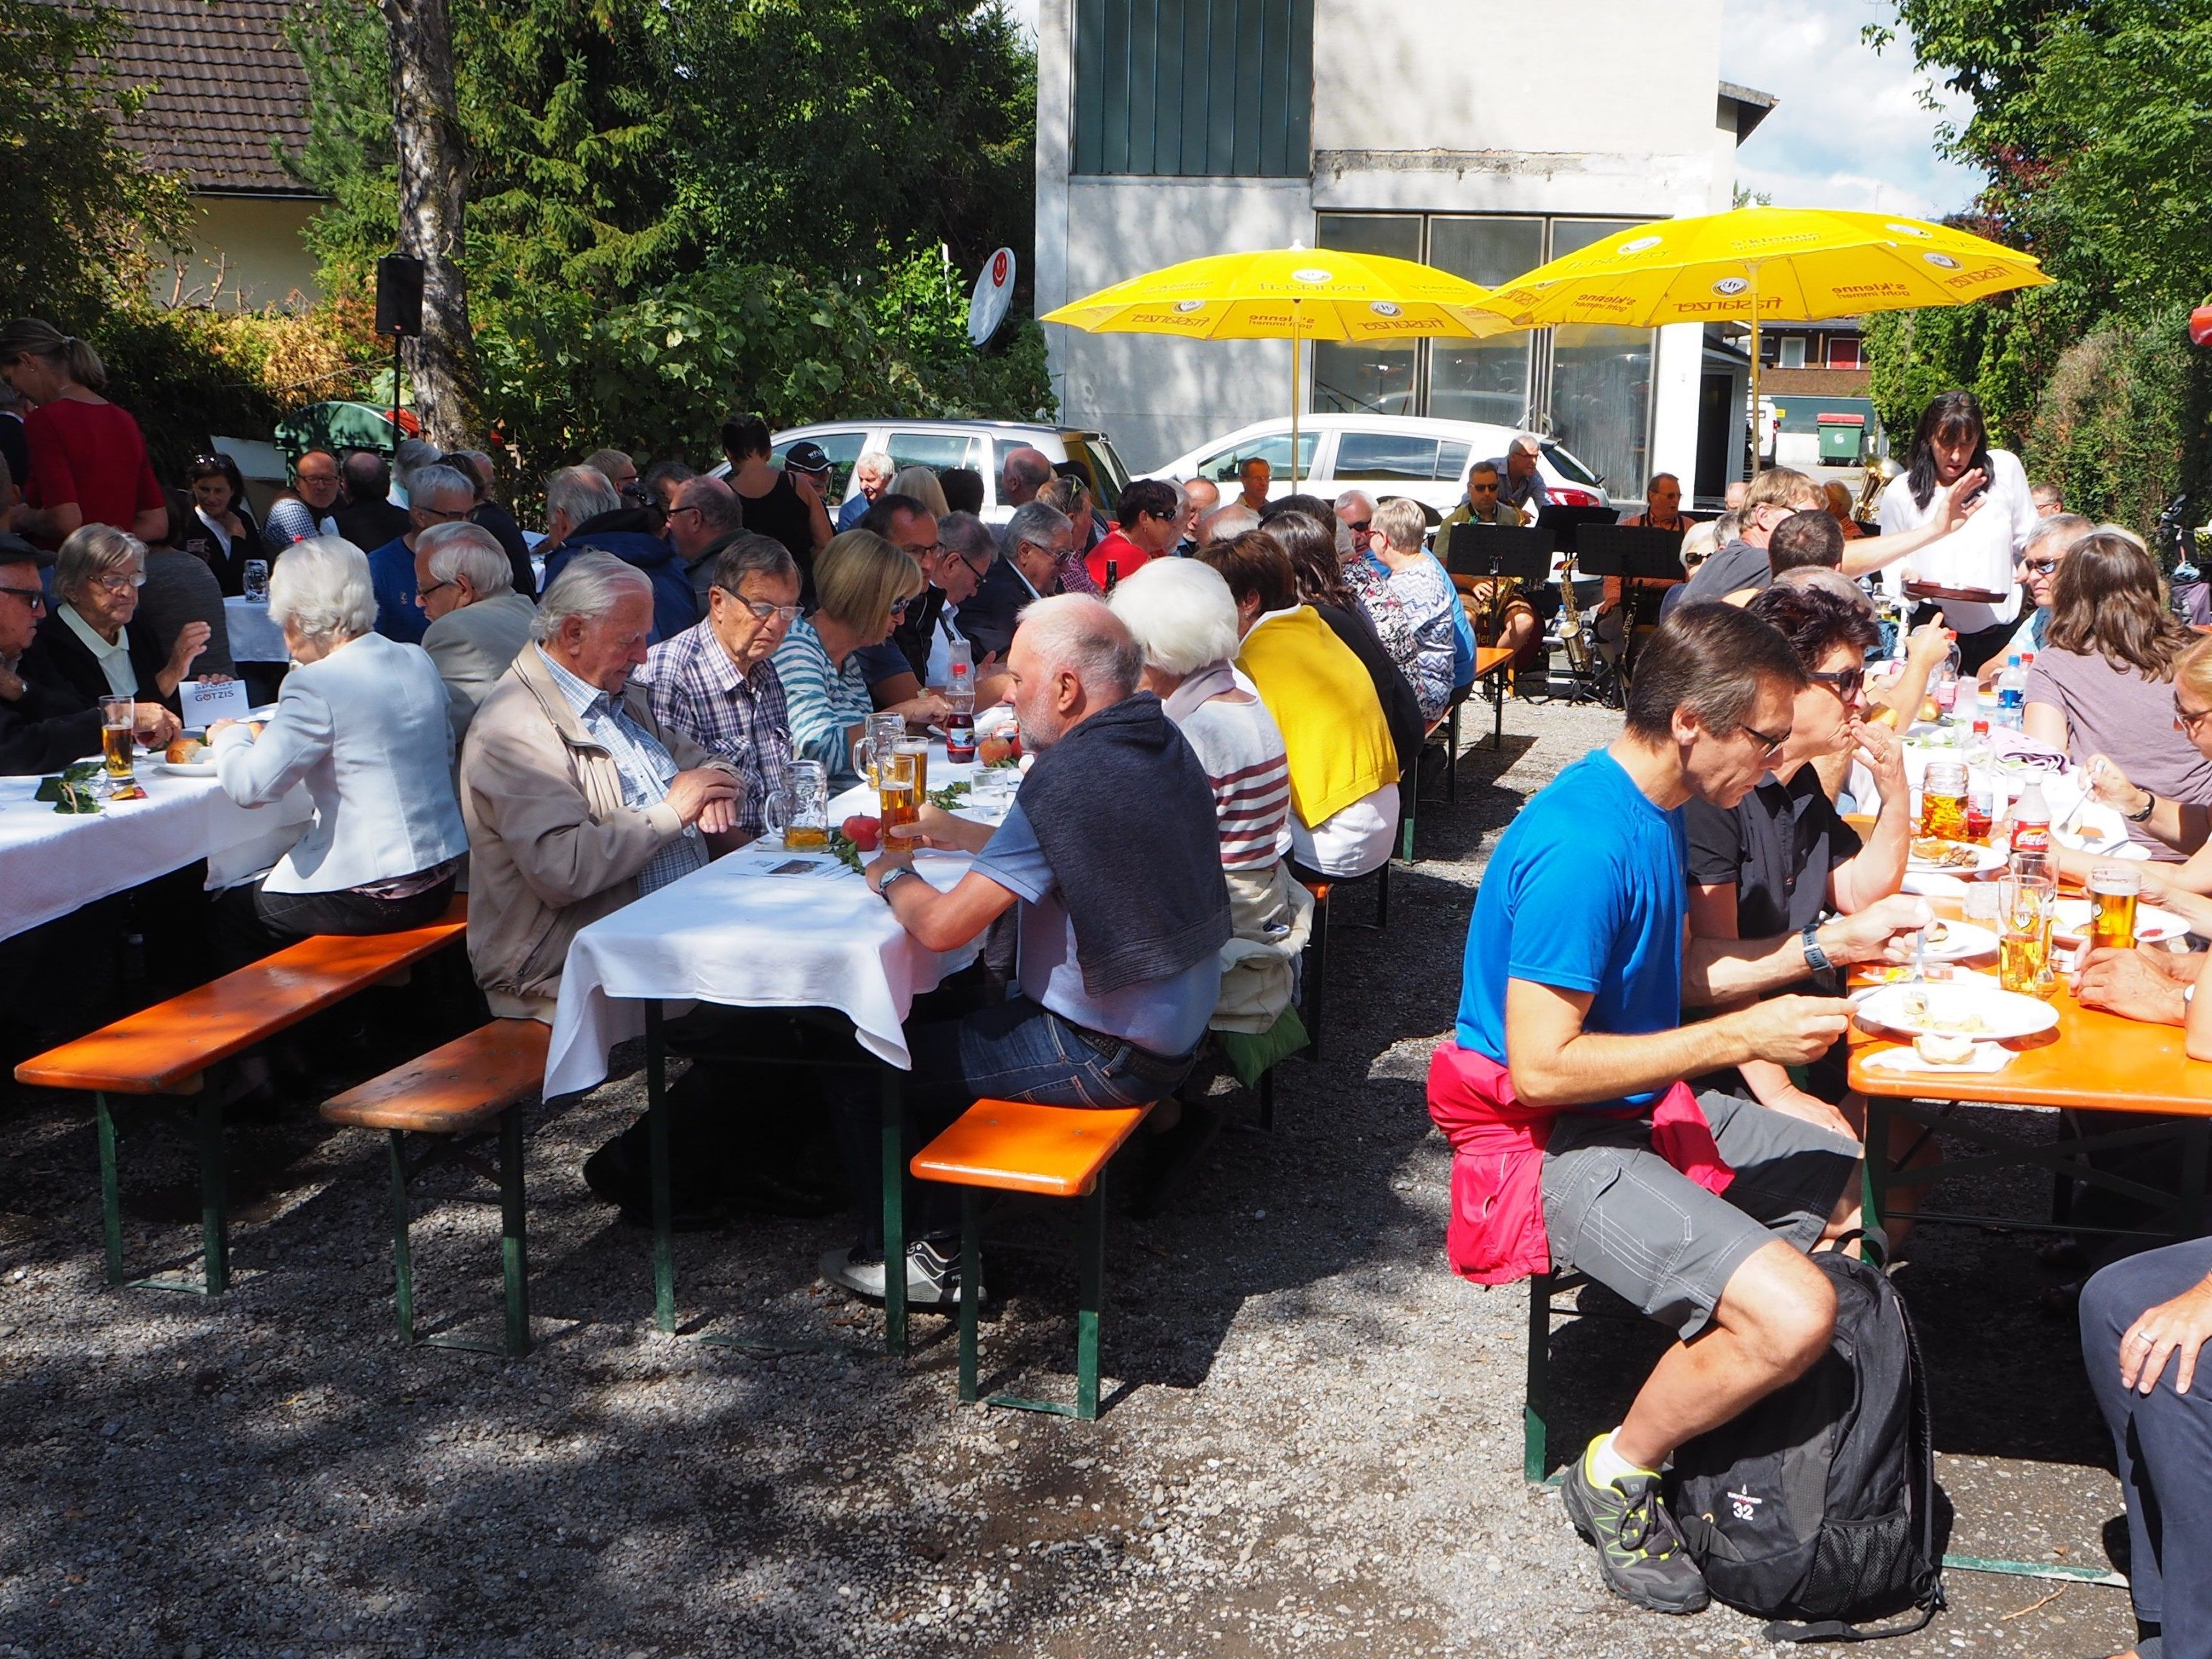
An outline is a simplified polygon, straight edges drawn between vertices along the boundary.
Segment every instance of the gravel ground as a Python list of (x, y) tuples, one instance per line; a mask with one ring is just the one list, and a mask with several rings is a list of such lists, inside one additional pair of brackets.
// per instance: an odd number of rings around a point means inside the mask
[[(1602, 712), (1513, 704), (1504, 751), (1469, 750), (1457, 805), (1424, 811), (1419, 869), (1398, 874), (1389, 933), (1352, 928), (1364, 896), (1340, 902), (1328, 1058), (1286, 1066), (1273, 1135), (1239, 1117), (1178, 1204), (1149, 1224), (1115, 1215), (1109, 1238), (1108, 1413), (1097, 1425), (957, 1407), (947, 1322), (918, 1315), (916, 1353), (902, 1366), (880, 1356), (878, 1318), (812, 1285), (812, 1262), (848, 1224), (750, 1220), (678, 1242), (684, 1316), (723, 1329), (850, 1345), (852, 1352), (762, 1358), (651, 1334), (647, 1242), (589, 1197), (580, 1162), (642, 1105), (635, 1073), (530, 1125), (531, 1246), (539, 1348), (520, 1363), (395, 1345), (384, 1151), (372, 1136), (305, 1125), (234, 1129), (236, 1291), (221, 1304), (102, 1286), (94, 1141), (84, 1110), (43, 1096), (0, 1118), (0, 1655), (382, 1659), (387, 1656), (969, 1655), (1684, 1655), (1765, 1651), (1757, 1624), (1723, 1609), (1668, 1620), (1612, 1601), (1552, 1494), (1522, 1484), (1518, 1440), (1525, 1292), (1459, 1283), (1441, 1259), (1449, 1158), (1422, 1106), (1426, 1054), (1451, 1023), (1468, 907), (1497, 830), (1556, 769), (1618, 729)], [(1943, 1229), (1901, 1273), (1930, 1353), (1942, 1480), (1959, 1509), (1954, 1551), (2102, 1565), (2119, 1502), (2069, 1329), (2030, 1307), (2045, 1279), (2020, 1237)], [(1954, 1571), (1951, 1612), (1888, 1650), (1905, 1659), (1976, 1651), (2066, 1659), (2124, 1647), (2133, 1629), (2119, 1589)], [(1032, 1394), (1070, 1388), (1073, 1283), (1061, 1218), (1040, 1206), (1000, 1218), (984, 1364)], [(447, 1174), (428, 1182), (414, 1234), (420, 1306), (495, 1332), (497, 1216)], [(1553, 1368), (1571, 1446), (1615, 1419), (1657, 1343), (1641, 1322), (1562, 1321)], [(197, 1198), (183, 1138), (155, 1132), (125, 1144), (126, 1221), (135, 1261), (190, 1248)], [(2023, 1178), (1972, 1194), (2032, 1215), (2047, 1189)]]

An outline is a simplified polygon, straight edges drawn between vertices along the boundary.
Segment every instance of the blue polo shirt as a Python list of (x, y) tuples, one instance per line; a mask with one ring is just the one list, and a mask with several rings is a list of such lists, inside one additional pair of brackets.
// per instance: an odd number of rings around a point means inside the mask
[[(1519, 813), (1498, 845), (1479, 890), (1466, 947), (1455, 1038), (1462, 1046), (1506, 1064), (1504, 1006), (1507, 979), (1516, 978), (1594, 997), (1584, 1027), (1591, 1032), (1638, 1036), (1680, 1025), (1680, 982), (1686, 908), (1686, 845), (1683, 812), (1655, 806), (1611, 756), (1601, 749), (1574, 763)], [(1650, 1091), (1582, 1106), (1581, 1110), (1640, 1109), (1656, 1097)]]
[(417, 590), (413, 555), (403, 536), (367, 553), (377, 608), (375, 631), (401, 643), (420, 644), (429, 620), (416, 602)]

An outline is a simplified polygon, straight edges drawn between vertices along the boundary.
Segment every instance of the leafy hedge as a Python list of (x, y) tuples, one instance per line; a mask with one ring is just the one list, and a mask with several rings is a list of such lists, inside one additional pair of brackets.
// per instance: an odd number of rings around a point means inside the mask
[(2187, 337), (2187, 307), (2176, 306), (2142, 325), (2116, 319), (2096, 328), (2061, 356), (2033, 416), (2025, 458), (2033, 476), (2060, 485), (2069, 507), (2093, 518), (2126, 524), (2148, 535), (2169, 497), (2185, 489), (2201, 501), (2208, 481), (2208, 412), (2212, 412), (2212, 356), (2191, 346)]

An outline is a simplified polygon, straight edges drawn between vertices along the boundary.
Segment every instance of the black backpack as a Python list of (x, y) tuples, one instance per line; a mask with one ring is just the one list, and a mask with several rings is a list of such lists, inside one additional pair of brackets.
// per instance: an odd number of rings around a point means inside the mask
[[(1832, 1279), (1838, 1306), (1832, 1349), (1802, 1377), (1676, 1452), (1670, 1506), (1713, 1595), (1741, 1611), (1776, 1620), (1764, 1632), (1769, 1641), (1863, 1640), (1919, 1631), (1944, 1604), (1936, 1532), (1937, 1503), (1924, 1374), (1914, 1331), (1903, 1301), (1880, 1267), (1832, 1250), (1811, 1258)], [(1896, 1629), (1863, 1632), (1849, 1620), (1888, 1617), (1916, 1607), (1919, 1619)]]

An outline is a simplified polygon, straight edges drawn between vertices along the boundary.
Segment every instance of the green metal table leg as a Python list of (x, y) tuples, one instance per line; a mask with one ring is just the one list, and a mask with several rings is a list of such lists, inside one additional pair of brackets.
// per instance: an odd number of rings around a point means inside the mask
[(512, 1358), (528, 1354), (531, 1344), (526, 1242), (526, 1215), (522, 1123), (520, 1108), (510, 1106), (503, 1116), (501, 1153), (501, 1180), (502, 1206), (502, 1255), (506, 1321), (506, 1352)]
[(977, 1191), (972, 1188), (962, 1188), (962, 1228), (958, 1339), (959, 1397), (963, 1404), (974, 1405), (978, 1398), (977, 1319), (980, 1282), (980, 1206)]
[(111, 1286), (125, 1283), (119, 1201), (117, 1127), (104, 1092), (94, 1092), (107, 1276)]
[(410, 1207), (403, 1131), (387, 1131), (393, 1213), (393, 1257), (395, 1271), (395, 1307), (402, 1346), (413, 1346), (415, 1340), (413, 1318), (414, 1305), (410, 1239)]
[(1890, 1119), (1889, 1107), (1882, 1097), (1869, 1094), (1866, 1097), (1865, 1133), (1863, 1143), (1862, 1227), (1870, 1230), (1884, 1227), (1884, 1202), (1888, 1186), (1887, 1149)]
[(903, 1209), (903, 1183), (905, 1174), (902, 1092), (898, 1072), (886, 1065), (882, 1069), (881, 1158), (883, 1173), (885, 1336), (887, 1352), (901, 1356), (908, 1352), (908, 1313), (905, 1260), (906, 1237)]
[(209, 1088), (202, 1092), (197, 1113), (202, 1186), (204, 1289), (209, 1296), (221, 1296), (228, 1290), (228, 1256), (226, 1174), (220, 1094)]
[(1546, 1273), (1531, 1276), (1525, 1372), (1524, 1431), (1524, 1478), (1532, 1484), (1541, 1484), (1547, 1479), (1549, 1436), (1548, 1356), (1552, 1275)]
[(1095, 1421), (1098, 1410), (1100, 1333), (1103, 1311), (1105, 1207), (1105, 1175), (1102, 1169), (1085, 1204), (1079, 1238), (1079, 1301), (1078, 1322), (1077, 1418), (1085, 1421)]
[(665, 1102), (665, 1054), (661, 1006), (657, 1000), (647, 1002), (648, 1132), (651, 1193), (653, 1227), (653, 1262), (656, 1328), (664, 1334), (673, 1334), (677, 1328), (673, 1279), (672, 1226), (667, 1107)]

